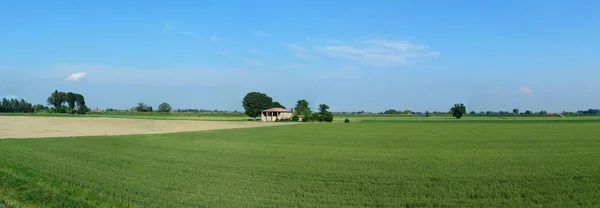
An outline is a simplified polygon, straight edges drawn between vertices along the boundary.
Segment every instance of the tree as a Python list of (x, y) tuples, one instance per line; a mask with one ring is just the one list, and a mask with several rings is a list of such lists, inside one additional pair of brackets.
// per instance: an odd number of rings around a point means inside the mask
[(425, 112), (425, 117), (429, 117), (430, 112), (428, 111)]
[(149, 106), (145, 104), (140, 102), (137, 106), (133, 108), (134, 111), (141, 112), (151, 112), (153, 111), (152, 106)]
[(82, 106), (78, 106), (78, 108), (76, 112), (78, 114), (85, 114), (89, 112), (90, 111), (88, 107), (85, 105), (80, 105)]
[(66, 103), (66, 95), (64, 92), (60, 92), (56, 90), (48, 97), (47, 102), (47, 104), (50, 105), (54, 106), (54, 108), (58, 111), (62, 106), (65, 101)]
[(312, 117), (312, 113), (310, 109), (309, 104), (306, 100), (298, 100), (295, 108), (294, 109), (294, 114), (297, 115), (303, 115), (304, 117), (304, 119), (309, 119)]
[(327, 110), (330, 108), (328, 105), (324, 104), (320, 104), (319, 107), (319, 111), (317, 119), (317, 121), (322, 122), (322, 121), (327, 122), (332, 122), (333, 120), (333, 114)]
[(473, 115), (477, 114), (476, 113), (475, 111), (472, 111), (468, 114)]
[(513, 114), (518, 115), (519, 114), (519, 110), (516, 108), (514, 109), (513, 110)]
[(271, 108), (284, 108), (285, 110), (285, 107), (278, 102), (273, 102), (271, 106)]
[(0, 106), (0, 112), (5, 112), (3, 113), (9, 112), (9, 108), (10, 104), (8, 99), (4, 98), (3, 98), (1, 103)]
[(77, 98), (75, 94), (71, 92), (67, 92), (65, 95), (65, 99), (67, 103), (69, 112), (70, 114), (74, 113), (73, 109), (75, 109), (76, 100)]
[(158, 108), (158, 111), (161, 112), (170, 112), (172, 109), (170, 105), (168, 103), (164, 102), (160, 104)]
[(86, 106), (85, 99), (83, 95), (75, 93), (75, 100), (77, 108), (84, 107), (82, 106)]
[(466, 106), (465, 108), (464, 104), (460, 103), (461, 104), (454, 104), (450, 111), (452, 112), (452, 116), (458, 118), (456, 119), (460, 119), (465, 113), (466, 115)]
[(272, 98), (263, 93), (257, 92), (250, 92), (243, 98), (242, 103), (243, 106), (245, 110), (245, 114), (253, 118), (254, 122), (256, 119), (256, 117), (260, 115), (262, 111), (267, 109), (271, 107), (273, 104)]
[(33, 106), (33, 109), (35, 113), (40, 112), (47, 109), (46, 107), (40, 104), (37, 104)]

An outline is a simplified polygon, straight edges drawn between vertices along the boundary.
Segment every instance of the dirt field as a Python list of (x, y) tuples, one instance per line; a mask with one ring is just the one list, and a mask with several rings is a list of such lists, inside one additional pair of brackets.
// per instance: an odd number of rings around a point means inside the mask
[(107, 118), (88, 118), (48, 117), (36, 117), (0, 116), (0, 139), (15, 138), (32, 138), (55, 137), (87, 136), (102, 135), (150, 134), (208, 130), (255, 127), (292, 124), (290, 123), (260, 122), (241, 122), (219, 121), (199, 121), (165, 120), (133, 119)]

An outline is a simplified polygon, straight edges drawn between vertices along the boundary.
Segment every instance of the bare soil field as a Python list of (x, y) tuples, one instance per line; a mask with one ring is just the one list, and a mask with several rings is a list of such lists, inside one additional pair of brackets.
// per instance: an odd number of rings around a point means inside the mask
[(142, 134), (151, 134), (181, 132), (223, 129), (257, 127), (292, 124), (293, 123), (253, 122), (213, 121), (197, 121), (175, 120), (126, 119), (120, 118), (91, 118), (45, 117), (8, 116), (0, 116), (0, 139), (15, 138), (34, 138), (57, 137), (89, 136), (102, 135), (119, 135)]

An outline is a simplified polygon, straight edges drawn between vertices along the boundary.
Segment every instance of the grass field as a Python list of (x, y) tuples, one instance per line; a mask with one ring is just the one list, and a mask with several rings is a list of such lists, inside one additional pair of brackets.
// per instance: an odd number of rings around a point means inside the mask
[(86, 206), (117, 207), (421, 207), (600, 207), (600, 122), (592, 120), (585, 122), (432, 122), (374, 121), (343, 124), (345, 123), (322, 123), (156, 135), (110, 136), (46, 139), (0, 140), (0, 205), (16, 206), (25, 205), (48, 207), (82, 207)]

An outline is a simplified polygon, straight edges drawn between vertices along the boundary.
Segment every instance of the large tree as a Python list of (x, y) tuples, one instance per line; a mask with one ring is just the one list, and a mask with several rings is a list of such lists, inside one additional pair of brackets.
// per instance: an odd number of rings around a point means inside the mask
[(262, 111), (267, 109), (271, 107), (273, 104), (272, 98), (263, 93), (257, 92), (249, 92), (243, 99), (242, 103), (245, 110), (245, 114), (254, 119), (252, 120), (256, 120), (256, 117), (260, 115)]
[(465, 108), (464, 104), (460, 103), (461, 104), (455, 104), (451, 109), (452, 116), (458, 118), (456, 119), (460, 119), (465, 113), (466, 115), (466, 106)]
[(160, 104), (158, 108), (158, 111), (161, 112), (170, 112), (172, 109), (170, 105), (168, 103), (164, 102)]
[(271, 106), (271, 108), (284, 108), (285, 110), (285, 106), (284, 106), (278, 102), (273, 102)]
[(56, 90), (48, 97), (47, 102), (47, 104), (56, 107), (54, 108), (58, 111), (66, 101), (66, 95), (64, 92), (60, 92)]

